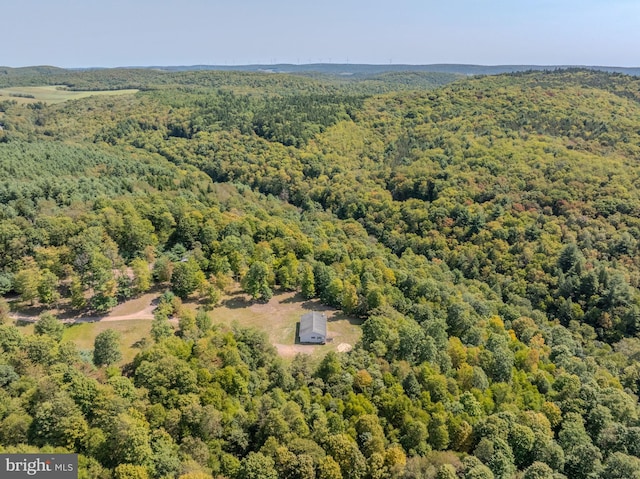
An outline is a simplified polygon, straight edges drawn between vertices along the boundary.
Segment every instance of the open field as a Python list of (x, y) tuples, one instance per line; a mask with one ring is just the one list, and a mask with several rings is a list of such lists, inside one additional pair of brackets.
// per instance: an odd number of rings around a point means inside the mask
[[(318, 358), (330, 351), (347, 352), (361, 337), (361, 320), (348, 317), (342, 312), (321, 304), (318, 300), (304, 300), (301, 295), (293, 292), (276, 294), (268, 303), (253, 302), (248, 295), (240, 293), (233, 294), (224, 299), (220, 305), (208, 313), (215, 323), (231, 327), (236, 324), (245, 327), (254, 327), (266, 332), (271, 343), (275, 346), (282, 357), (289, 358), (300, 352)], [(107, 329), (114, 329), (121, 334), (121, 349), (123, 353), (123, 363), (131, 361), (139, 351), (133, 345), (146, 337), (150, 339), (151, 320), (155, 301), (160, 294), (158, 290), (120, 304), (105, 316), (92, 316), (82, 317), (72, 316), (61, 311), (51, 311), (68, 322), (64, 332), (63, 341), (74, 341), (80, 350), (92, 350), (95, 336)], [(310, 311), (323, 311), (328, 319), (328, 341), (326, 345), (305, 345), (297, 343), (296, 330), (301, 316)], [(25, 308), (18, 314), (13, 314), (15, 320), (22, 320), (21, 327), (26, 334), (33, 334), (33, 321), (43, 312), (42, 308)], [(194, 302), (185, 302), (184, 307), (196, 309), (198, 305)]]
[(120, 345), (123, 356), (122, 364), (131, 362), (139, 351), (136, 344), (144, 338), (148, 338), (151, 342), (150, 335), (151, 321), (135, 319), (136, 320), (124, 320), (104, 322), (84, 323), (79, 323), (66, 326), (64, 331), (63, 342), (70, 341), (75, 343), (79, 350), (93, 350), (94, 341), (96, 336), (101, 332), (108, 329), (115, 329), (120, 335)]
[[(348, 317), (342, 312), (321, 304), (318, 300), (305, 301), (300, 294), (290, 292), (275, 295), (268, 303), (252, 302), (248, 296), (243, 294), (237, 294), (224, 300), (221, 305), (209, 313), (215, 323), (222, 323), (230, 326), (236, 323), (242, 326), (257, 328), (266, 332), (271, 343), (277, 348), (280, 355), (284, 357), (291, 357), (300, 352), (313, 355), (315, 357), (323, 356), (327, 351), (346, 351), (357, 342), (361, 335), (360, 320)], [(310, 311), (322, 311), (326, 314), (328, 321), (328, 334), (329, 340), (326, 345), (304, 345), (296, 343), (296, 328), (301, 316)]]
[[(132, 361), (140, 349), (136, 345), (145, 338), (151, 341), (150, 337), (151, 321), (147, 319), (125, 319), (127, 320), (84, 322), (65, 325), (62, 342), (74, 342), (79, 350), (93, 351), (94, 341), (97, 335), (101, 332), (108, 329), (112, 329), (116, 331), (120, 334), (120, 347), (123, 357), (122, 361), (117, 365), (122, 365)], [(19, 321), (17, 324), (23, 334), (29, 335), (34, 333), (34, 327), (35, 323), (31, 322), (27, 323)]]
[(41, 102), (53, 104), (97, 95), (106, 96), (133, 94), (139, 91), (135, 89), (121, 90), (87, 91), (74, 91), (68, 90), (63, 86), (54, 86), (20, 87), (13, 87), (0, 89), (0, 101), (5, 100), (14, 100), (20, 103), (30, 103)]

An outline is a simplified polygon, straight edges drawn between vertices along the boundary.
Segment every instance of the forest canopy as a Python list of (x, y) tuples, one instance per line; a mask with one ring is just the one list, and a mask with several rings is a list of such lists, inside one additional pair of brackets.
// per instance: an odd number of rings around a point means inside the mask
[[(70, 73), (46, 71), (7, 75), (12, 85), (61, 84), (84, 90), (138, 88), (135, 95), (84, 98), (60, 104), (0, 100), (0, 295), (0, 353), (0, 450), (4, 452), (63, 451), (80, 453), (81, 478), (142, 478), (555, 478), (636, 477), (640, 472), (639, 360), (640, 356), (640, 78), (585, 70), (522, 73), (434, 82), (426, 75), (396, 73), (351, 81), (311, 75), (222, 72), (91, 71)], [(303, 355), (283, 361), (261, 331), (239, 325), (230, 328), (216, 322), (216, 306), (233, 283), (257, 301), (268, 301), (276, 291), (299, 291), (362, 321), (362, 339), (350, 353), (328, 353), (317, 363)], [(167, 291), (159, 298), (149, 338), (125, 364), (113, 333), (102, 333), (91, 354), (62, 339), (63, 322), (47, 312), (38, 319), (32, 334), (12, 324), (12, 308), (35, 305), (46, 311), (60, 305), (78, 314), (101, 314), (155, 286)], [(183, 305), (196, 300), (203, 308), (195, 314)]]

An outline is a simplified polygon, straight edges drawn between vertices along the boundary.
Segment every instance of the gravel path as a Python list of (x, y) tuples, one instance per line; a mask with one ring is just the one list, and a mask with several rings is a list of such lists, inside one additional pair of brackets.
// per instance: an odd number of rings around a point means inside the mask
[[(60, 320), (65, 323), (73, 323), (94, 322), (99, 321), (104, 322), (143, 319), (153, 319), (153, 311), (156, 306), (152, 303), (159, 295), (154, 293), (150, 293), (142, 296), (125, 302), (119, 305), (110, 312), (104, 315), (84, 315), (72, 317), (65, 317)], [(34, 322), (38, 320), (39, 315), (30, 315), (10, 313), (10, 318), (23, 322)]]

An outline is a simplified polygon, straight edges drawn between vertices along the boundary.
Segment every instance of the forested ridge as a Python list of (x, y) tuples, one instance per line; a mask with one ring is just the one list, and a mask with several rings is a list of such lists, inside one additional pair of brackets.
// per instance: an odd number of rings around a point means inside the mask
[(171, 89), (197, 86), (210, 88), (221, 87), (229, 87), (233, 88), (258, 86), (262, 89), (267, 86), (271, 92), (290, 93), (298, 94), (303, 91), (336, 90), (347, 90), (353, 93), (364, 92), (369, 94), (380, 93), (388, 91), (438, 87), (462, 78), (460, 73), (419, 71), (401, 72), (375, 69), (370, 72), (343, 75), (338, 72), (303, 71), (297, 75), (286, 75), (256, 71), (203, 71), (193, 70), (187, 71), (145, 68), (90, 69), (82, 71), (43, 66), (39, 67), (9, 68), (0, 66), (0, 87), (25, 86), (56, 85), (73, 90), (113, 90), (130, 88), (148, 90), (167, 88)]
[[(6, 451), (75, 451), (81, 454), (81, 477), (92, 478), (515, 478), (640, 478), (640, 410), (638, 406), (640, 333), (640, 78), (583, 70), (521, 73), (465, 79), (434, 89), (400, 72), (363, 81), (254, 73), (119, 71), (74, 72), (79, 89), (141, 88), (135, 96), (87, 98), (57, 105), (0, 101), (0, 292), (12, 301), (0, 304), (0, 446)], [(262, 332), (240, 326), (229, 329), (216, 323), (216, 306), (233, 283), (260, 302), (279, 291), (296, 291), (362, 319), (362, 339), (350, 353), (329, 353), (317, 364), (302, 354), (289, 363), (278, 357)], [(97, 341), (93, 355), (62, 339), (63, 324), (53, 316), (43, 313), (31, 336), (9, 321), (9, 304), (59, 306), (78, 312), (99, 313), (149, 290), (154, 282), (167, 289), (155, 312), (151, 335), (132, 362), (122, 366), (108, 334)], [(197, 299), (203, 307), (194, 314), (181, 303)], [(25, 75), (27, 85), (39, 76), (62, 74), (56, 71)], [(179, 317), (177, 331), (167, 320)]]

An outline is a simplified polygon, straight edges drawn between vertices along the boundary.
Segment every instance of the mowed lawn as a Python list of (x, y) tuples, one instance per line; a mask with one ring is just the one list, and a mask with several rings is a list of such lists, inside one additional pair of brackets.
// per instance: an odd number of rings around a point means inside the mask
[(14, 100), (20, 103), (30, 103), (41, 102), (53, 104), (97, 95), (108, 96), (131, 94), (138, 92), (136, 89), (114, 90), (94, 91), (74, 91), (68, 90), (63, 86), (57, 86), (52, 86), (16, 87), (12, 87), (0, 89), (0, 100)]
[(112, 329), (118, 332), (120, 336), (120, 348), (123, 355), (123, 359), (120, 364), (131, 362), (140, 350), (140, 342), (146, 338), (149, 343), (153, 343), (150, 336), (151, 320), (130, 319), (132, 320), (108, 321), (78, 323), (65, 326), (63, 338), (63, 342), (70, 341), (75, 343), (79, 350), (93, 350), (95, 338), (99, 333), (108, 329)]
[[(308, 354), (317, 359), (322, 357), (329, 351), (347, 352), (360, 338), (362, 320), (347, 316), (340, 311), (321, 304), (319, 300), (306, 300), (298, 293), (288, 292), (275, 295), (268, 303), (251, 300), (247, 294), (237, 293), (224, 298), (221, 305), (208, 312), (214, 323), (231, 328), (235, 326), (253, 327), (265, 332), (282, 357), (291, 358), (298, 353)], [(123, 357), (120, 365), (130, 362), (140, 350), (145, 339), (150, 345), (152, 341), (150, 336), (153, 301), (160, 294), (156, 292), (147, 294), (120, 305), (101, 321), (83, 322), (65, 325), (63, 341), (73, 341), (80, 350), (92, 351), (96, 336), (101, 332), (111, 328), (120, 334), (120, 345)], [(326, 345), (305, 345), (297, 343), (297, 330), (301, 315), (311, 311), (323, 311), (327, 317), (328, 341)], [(33, 323), (22, 323), (21, 328), (25, 334), (33, 334)], [(196, 309), (198, 305), (193, 302), (185, 302), (184, 307)]]
[[(246, 327), (254, 327), (265, 332), (271, 342), (278, 350), (280, 355), (284, 357), (292, 357), (299, 352), (323, 357), (328, 351), (346, 351), (357, 342), (361, 335), (361, 320), (346, 316), (342, 312), (321, 304), (319, 300), (304, 300), (299, 293), (288, 292), (275, 295), (268, 303), (252, 301), (249, 296), (242, 294), (237, 294), (224, 299), (221, 305), (209, 312), (213, 322), (231, 326), (235, 324)], [(327, 317), (327, 333), (329, 340), (326, 345), (306, 345), (298, 344), (296, 334), (299, 320), (302, 315), (311, 311), (323, 311)]]

